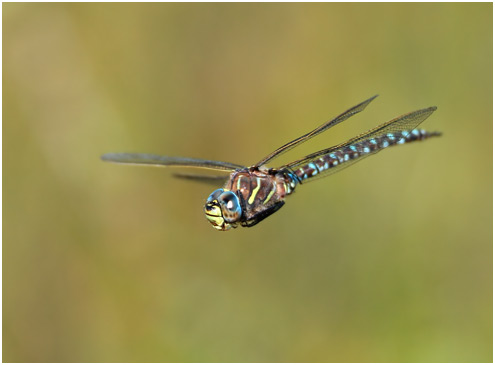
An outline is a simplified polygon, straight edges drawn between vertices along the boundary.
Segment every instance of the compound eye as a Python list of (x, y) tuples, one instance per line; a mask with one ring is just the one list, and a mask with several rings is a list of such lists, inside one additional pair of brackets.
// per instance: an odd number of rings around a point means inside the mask
[(218, 196), (218, 200), (222, 208), (223, 218), (224, 216), (225, 221), (229, 223), (233, 223), (239, 221), (242, 215), (242, 211), (239, 200), (236, 194), (230, 191), (225, 191)]
[(211, 202), (215, 200), (218, 200), (219, 195), (224, 192), (224, 189), (218, 189), (216, 190), (210, 194), (206, 201), (207, 203)]

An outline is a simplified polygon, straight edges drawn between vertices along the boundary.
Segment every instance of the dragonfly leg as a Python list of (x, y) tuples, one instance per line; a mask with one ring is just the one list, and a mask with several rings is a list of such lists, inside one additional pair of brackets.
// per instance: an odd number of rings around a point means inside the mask
[(269, 208), (256, 214), (248, 220), (243, 221), (242, 220), (241, 225), (245, 227), (251, 227), (257, 224), (280, 209), (285, 203), (284, 201), (280, 201)]

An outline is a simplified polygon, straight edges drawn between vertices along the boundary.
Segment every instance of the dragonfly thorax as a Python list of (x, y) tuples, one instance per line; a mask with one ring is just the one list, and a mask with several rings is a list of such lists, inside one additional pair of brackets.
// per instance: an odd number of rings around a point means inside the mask
[(216, 190), (207, 198), (204, 209), (206, 217), (216, 230), (226, 231), (232, 228), (236, 228), (239, 224), (243, 226), (251, 226), (257, 223), (279, 209), (284, 203), (284, 198), (293, 191), (297, 182), (288, 171), (282, 171), (252, 168), (245, 168), (234, 171), (230, 177), (224, 188)]

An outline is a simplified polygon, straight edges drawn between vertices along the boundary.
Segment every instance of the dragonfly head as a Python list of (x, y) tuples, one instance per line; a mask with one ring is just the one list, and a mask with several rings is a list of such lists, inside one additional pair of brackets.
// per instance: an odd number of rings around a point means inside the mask
[(223, 189), (217, 189), (207, 198), (204, 209), (207, 220), (208, 219), (215, 229), (223, 231), (229, 230), (231, 228), (236, 228), (239, 221), (242, 215), (242, 211), (239, 199), (236, 194), (231, 191)]

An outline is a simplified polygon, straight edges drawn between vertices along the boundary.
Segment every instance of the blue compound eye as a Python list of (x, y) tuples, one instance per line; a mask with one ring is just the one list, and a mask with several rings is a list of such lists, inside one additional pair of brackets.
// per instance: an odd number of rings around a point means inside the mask
[(239, 200), (236, 194), (230, 191), (225, 191), (218, 196), (218, 201), (222, 209), (222, 214), (225, 221), (229, 223), (233, 223), (239, 221), (242, 215), (242, 211)]
[(208, 220), (213, 226), (217, 230), (225, 231), (237, 227), (236, 223), (240, 220), (242, 213), (238, 197), (230, 191), (226, 191), (223, 189), (217, 189), (207, 198), (204, 209), (205, 215)]
[(207, 203), (210, 202), (215, 201), (213, 200), (218, 200), (219, 195), (224, 192), (224, 189), (218, 189), (211, 193), (207, 199)]

